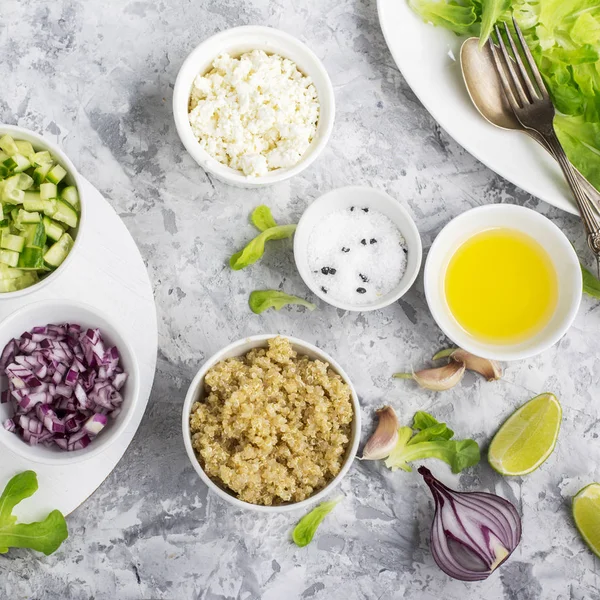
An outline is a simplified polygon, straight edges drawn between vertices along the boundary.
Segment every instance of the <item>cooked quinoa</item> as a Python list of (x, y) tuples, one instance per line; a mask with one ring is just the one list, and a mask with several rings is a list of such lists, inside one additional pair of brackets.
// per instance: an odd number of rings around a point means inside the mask
[(192, 443), (203, 470), (219, 485), (232, 491), (239, 499), (253, 504), (273, 505), (304, 500), (324, 487), (340, 472), (349, 442), (353, 413), (350, 388), (326, 363), (296, 354), (287, 338), (277, 337), (268, 341), (268, 348), (253, 349), (244, 356), (221, 361), (209, 370), (205, 378), (205, 397), (203, 401), (194, 403), (190, 417)]

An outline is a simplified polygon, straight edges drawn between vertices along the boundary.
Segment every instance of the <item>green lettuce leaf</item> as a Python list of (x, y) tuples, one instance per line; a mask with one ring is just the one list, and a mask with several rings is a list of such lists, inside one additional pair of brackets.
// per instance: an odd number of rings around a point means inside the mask
[(250, 293), (249, 306), (254, 313), (259, 314), (270, 308), (274, 308), (275, 310), (279, 310), (285, 306), (291, 304), (303, 305), (311, 311), (315, 309), (316, 305), (299, 297), (287, 294), (277, 290), (257, 290)]
[(251, 221), (254, 226), (262, 232), (266, 230), (278, 226), (272, 215), (270, 208), (265, 205), (260, 205), (252, 212), (251, 217)]
[(473, 26), (477, 19), (477, 15), (475, 11), (474, 3), (461, 4), (452, 0), (447, 2), (427, 0), (409, 0), (409, 4), (413, 10), (423, 18), (423, 20), (452, 31), (460, 35), (470, 35), (473, 31)]
[(12, 513), (15, 506), (23, 500), (33, 495), (38, 489), (37, 477), (34, 471), (25, 471), (15, 476), (9, 481), (0, 498), (0, 553), (6, 553), (10, 547), (27, 548), (41, 552), (47, 555), (52, 554), (68, 536), (67, 526), (63, 515), (57, 510), (52, 511), (43, 521), (25, 524), (17, 523), (17, 519)]
[(342, 498), (341, 497), (330, 501), (323, 502), (301, 519), (296, 526), (292, 534), (293, 540), (298, 547), (303, 547), (309, 544), (312, 540), (319, 526), (326, 516), (332, 511)]
[(480, 30), (479, 34), (480, 38), (479, 47), (482, 48), (487, 41), (493, 30), (493, 28), (496, 23), (509, 9), (511, 4), (511, 0), (482, 0), (482, 10)]
[(600, 282), (588, 269), (581, 265), (582, 274), (583, 280), (583, 292), (595, 298), (600, 299)]
[(287, 225), (272, 227), (265, 230), (251, 241), (247, 245), (243, 250), (233, 255), (230, 260), (230, 267), (234, 270), (240, 270), (258, 261), (263, 256), (265, 249), (265, 242), (273, 240), (278, 240), (292, 237), (296, 229), (296, 224), (292, 225)]

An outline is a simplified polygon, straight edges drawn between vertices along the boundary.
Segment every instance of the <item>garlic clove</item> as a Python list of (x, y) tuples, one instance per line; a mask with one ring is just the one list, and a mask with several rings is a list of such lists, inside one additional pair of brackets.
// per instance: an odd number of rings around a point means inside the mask
[(444, 391), (450, 389), (460, 382), (465, 372), (465, 364), (457, 361), (452, 361), (448, 364), (437, 368), (426, 369), (411, 373), (400, 373), (394, 374), (394, 378), (414, 379), (418, 384), (422, 388), (434, 391)]
[(501, 378), (502, 374), (502, 370), (500, 364), (496, 361), (479, 357), (460, 348), (448, 348), (440, 351), (434, 355), (432, 360), (438, 360), (442, 358), (450, 358), (458, 362), (464, 363), (467, 370), (475, 371), (483, 376), (489, 381), (497, 380)]
[(398, 440), (398, 420), (394, 409), (390, 406), (385, 406), (377, 411), (378, 419), (378, 424), (376, 430), (368, 441), (363, 450), (363, 454), (361, 460), (377, 460), (387, 458), (395, 447)]
[(466, 369), (474, 371), (485, 377), (488, 381), (492, 381), (500, 379), (502, 375), (502, 371), (501, 367), (497, 361), (492, 360), (479, 357), (459, 348), (454, 351), (451, 355), (451, 358), (455, 361), (463, 363), (465, 365)]

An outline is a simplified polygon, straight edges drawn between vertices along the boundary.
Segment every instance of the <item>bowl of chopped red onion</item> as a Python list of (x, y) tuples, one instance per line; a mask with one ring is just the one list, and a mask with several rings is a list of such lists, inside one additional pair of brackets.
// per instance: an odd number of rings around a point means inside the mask
[(139, 395), (139, 370), (133, 349), (109, 318), (92, 306), (65, 300), (47, 300), (28, 305), (16, 311), (0, 323), (0, 442), (11, 451), (34, 462), (49, 464), (68, 464), (89, 458), (103, 452), (116, 440), (129, 424)]

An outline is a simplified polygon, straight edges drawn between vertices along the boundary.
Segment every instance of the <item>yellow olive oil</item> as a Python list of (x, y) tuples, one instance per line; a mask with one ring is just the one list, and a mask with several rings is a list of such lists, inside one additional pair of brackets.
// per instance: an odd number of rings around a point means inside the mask
[(530, 338), (543, 329), (554, 313), (558, 299), (558, 287), (557, 276), (550, 258), (542, 246), (523, 232), (508, 228), (493, 228), (474, 235), (463, 243), (450, 259), (445, 275), (444, 287), (447, 304), (458, 324), (469, 334), (477, 339), (488, 343), (505, 344), (517, 343)]

